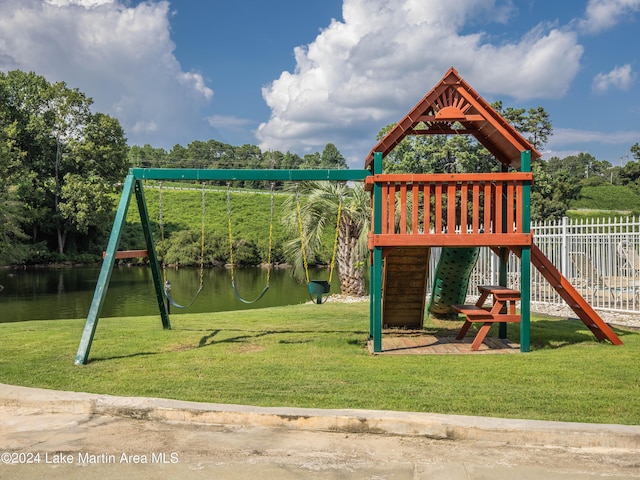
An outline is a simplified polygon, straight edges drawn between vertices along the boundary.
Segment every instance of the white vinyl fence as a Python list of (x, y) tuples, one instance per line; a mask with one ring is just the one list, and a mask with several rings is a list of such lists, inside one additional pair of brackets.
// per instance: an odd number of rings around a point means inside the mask
[[(535, 243), (595, 309), (623, 312), (640, 312), (640, 218), (608, 218), (584, 220), (571, 220), (566, 217), (558, 221), (532, 224)], [(497, 256), (488, 248), (482, 247), (478, 262), (470, 280), (468, 294), (477, 296), (477, 284), (498, 284), (499, 264)], [(531, 301), (564, 305), (564, 301), (532, 265), (531, 286)], [(508, 274), (508, 286), (520, 289), (520, 260), (514, 255), (510, 255)], [(440, 255), (440, 248), (433, 248), (431, 258), (431, 284)]]

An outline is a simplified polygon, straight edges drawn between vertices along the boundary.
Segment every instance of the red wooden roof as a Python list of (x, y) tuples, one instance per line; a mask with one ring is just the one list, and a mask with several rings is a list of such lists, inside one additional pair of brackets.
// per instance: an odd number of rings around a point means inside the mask
[[(533, 161), (542, 155), (499, 114), (451, 67), (437, 85), (404, 117), (390, 130), (370, 152), (366, 159), (365, 168), (369, 167), (373, 161), (373, 152), (382, 152), (383, 157), (389, 153), (408, 135), (459, 134), (470, 134), (503, 164), (519, 170), (522, 151), (530, 150)], [(456, 129), (451, 127), (457, 122)]]

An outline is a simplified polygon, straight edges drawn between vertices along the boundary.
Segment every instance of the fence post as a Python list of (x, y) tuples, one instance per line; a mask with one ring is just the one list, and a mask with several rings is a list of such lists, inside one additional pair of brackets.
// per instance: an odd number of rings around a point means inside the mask
[(561, 241), (561, 264), (560, 269), (562, 274), (566, 277), (568, 276), (568, 257), (569, 251), (568, 240), (569, 242), (568, 233), (568, 224), (569, 218), (566, 216), (562, 216)]

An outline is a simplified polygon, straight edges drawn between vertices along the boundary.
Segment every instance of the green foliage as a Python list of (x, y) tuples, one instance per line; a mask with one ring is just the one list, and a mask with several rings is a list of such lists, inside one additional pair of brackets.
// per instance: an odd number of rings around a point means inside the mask
[[(0, 361), (0, 382), (15, 385), (126, 396), (159, 397), (193, 401), (270, 406), (373, 409), (528, 419), (637, 425), (640, 421), (640, 383), (636, 365), (640, 350), (640, 333), (616, 329), (625, 344), (621, 347), (596, 342), (591, 332), (579, 321), (542, 317), (531, 318), (532, 353), (507, 355), (370, 355), (366, 347), (369, 322), (369, 303), (306, 305), (232, 312), (180, 315), (172, 330), (162, 330), (158, 317), (112, 318), (100, 320), (88, 365), (81, 367), (72, 365), (83, 326), (74, 319), (0, 324), (3, 352)], [(453, 337), (461, 322), (453, 322), (450, 329), (427, 324), (428, 333)], [(510, 338), (517, 341), (518, 331), (516, 326), (508, 328)]]
[(21, 229), (22, 206), (18, 199), (18, 190), (15, 184), (20, 172), (19, 166), (20, 154), (14, 150), (16, 131), (16, 122), (8, 123), (8, 114), (4, 103), (0, 103), (0, 178), (4, 179), (0, 183), (0, 264), (23, 262), (26, 257), (27, 249), (22, 243), (26, 236)]
[(624, 185), (638, 185), (640, 182), (640, 161), (629, 161), (622, 168), (619, 173), (621, 183)]
[[(103, 229), (108, 228), (107, 217), (111, 209), (108, 193), (113, 182), (121, 180), (126, 166), (126, 143), (123, 132), (117, 120), (103, 114), (91, 112), (92, 100), (77, 89), (69, 88), (64, 82), (50, 83), (43, 77), (36, 74), (14, 70), (0, 75), (0, 156), (11, 161), (11, 172), (4, 172), (1, 164), (0, 171), (7, 183), (0, 196), (10, 194), (11, 200), (8, 204), (14, 216), (7, 217), (16, 250), (31, 250), (26, 243), (35, 244), (44, 241), (49, 248), (56, 249), (61, 258), (80, 247), (96, 245), (91, 239), (101, 236)], [(18, 260), (14, 254), (12, 258), (0, 257), (0, 263)], [(19, 221), (15, 215), (17, 210), (20, 214)]]
[(77, 232), (86, 234), (90, 226), (107, 224), (110, 219), (113, 207), (113, 203), (108, 195), (109, 190), (103, 180), (94, 176), (84, 177), (77, 174), (66, 173), (60, 192), (59, 206), (60, 216)]
[(600, 210), (619, 211), (640, 211), (640, 194), (635, 190), (628, 186), (616, 186), (609, 184), (605, 184), (598, 186), (583, 186), (579, 198), (571, 201), (571, 209), (578, 209), (583, 208)]
[(549, 114), (545, 111), (543, 107), (531, 108), (528, 111), (523, 108), (519, 108), (508, 107), (503, 109), (502, 101), (497, 101), (491, 105), (517, 130), (526, 137), (529, 142), (539, 151), (546, 145), (549, 136), (551, 136), (553, 129)]
[(344, 157), (333, 143), (327, 143), (323, 151), (321, 156), (320, 163), (321, 168), (332, 169), (344, 169), (348, 168), (346, 161)]
[(591, 155), (587, 153), (579, 153), (578, 155), (574, 155), (563, 158), (553, 157), (545, 162), (545, 170), (552, 176), (562, 173), (576, 182), (581, 182), (587, 179), (595, 177), (604, 178), (608, 176), (609, 169), (613, 166), (607, 161), (600, 161), (596, 159)]
[[(363, 261), (368, 255), (367, 240), (370, 218), (370, 200), (361, 183), (350, 187), (344, 183), (319, 182), (304, 182), (291, 189), (291, 194), (286, 200), (284, 206), (285, 215), (283, 219), (291, 238), (285, 245), (285, 255), (292, 260), (294, 275), (301, 280), (306, 278), (305, 261), (309, 264), (316, 263), (323, 251), (323, 246), (330, 246), (330, 250), (326, 251), (327, 258), (334, 260), (333, 253), (335, 247), (336, 251), (334, 266), (337, 261), (342, 293), (353, 295), (363, 295), (365, 286), (362, 271)], [(336, 239), (336, 227), (339, 233)]]
[[(435, 136), (427, 136), (405, 137), (396, 148), (383, 159), (383, 170), (388, 173), (442, 173), (485, 172), (496, 171), (499, 167), (498, 163), (483, 146), (467, 135), (451, 136), (439, 135)], [(393, 125), (389, 125), (377, 135), (381, 138)]]
[(554, 170), (553, 164), (551, 165), (543, 160), (538, 160), (533, 164), (534, 182), (531, 195), (531, 217), (532, 221), (556, 220), (566, 215), (571, 200), (578, 198), (581, 187), (579, 182), (575, 181), (567, 170)]

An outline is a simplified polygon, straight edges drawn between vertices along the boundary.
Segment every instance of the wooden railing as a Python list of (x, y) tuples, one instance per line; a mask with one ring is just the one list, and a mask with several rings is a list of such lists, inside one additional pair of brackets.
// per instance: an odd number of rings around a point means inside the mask
[(469, 174), (386, 174), (374, 175), (366, 179), (366, 188), (372, 190), (375, 183), (381, 187), (382, 207), (380, 214), (382, 227), (379, 234), (371, 235), (370, 246), (463, 246), (484, 245), (488, 246), (531, 245), (532, 237), (523, 224), (523, 186), (532, 182), (532, 173), (507, 173)]

